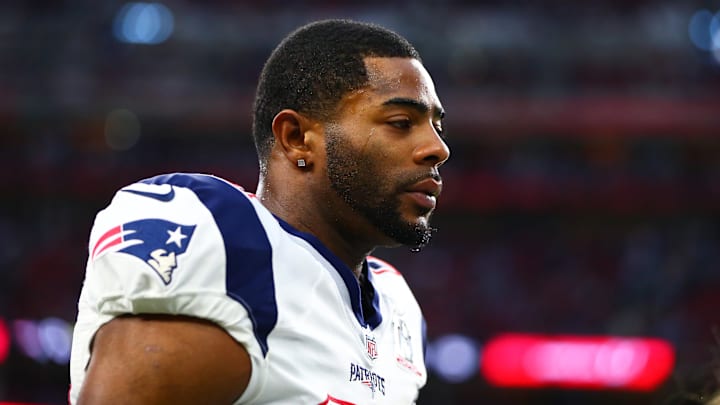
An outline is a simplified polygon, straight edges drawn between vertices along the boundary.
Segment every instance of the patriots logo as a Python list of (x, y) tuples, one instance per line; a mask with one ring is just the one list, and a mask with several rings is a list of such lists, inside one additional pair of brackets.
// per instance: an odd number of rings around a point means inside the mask
[(165, 285), (169, 285), (174, 271), (177, 266), (177, 257), (186, 251), (195, 229), (197, 225), (183, 225), (160, 219), (143, 219), (122, 224), (111, 229), (101, 236), (93, 248), (91, 255), (93, 261), (104, 253), (112, 251), (131, 254), (147, 263), (161, 278)]

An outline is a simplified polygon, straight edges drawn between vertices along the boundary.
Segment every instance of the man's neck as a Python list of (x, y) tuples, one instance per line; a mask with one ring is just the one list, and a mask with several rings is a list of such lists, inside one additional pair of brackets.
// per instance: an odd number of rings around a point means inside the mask
[(299, 194), (291, 198), (288, 192), (279, 193), (262, 180), (259, 183), (256, 195), (264, 206), (272, 213), (300, 231), (311, 234), (317, 238), (326, 247), (351, 269), (357, 278), (360, 276), (366, 256), (371, 253), (375, 246), (368, 242), (363, 243), (352, 230), (338, 225), (344, 222), (335, 215), (335, 210), (329, 210), (322, 206), (320, 202), (314, 202), (312, 196)]

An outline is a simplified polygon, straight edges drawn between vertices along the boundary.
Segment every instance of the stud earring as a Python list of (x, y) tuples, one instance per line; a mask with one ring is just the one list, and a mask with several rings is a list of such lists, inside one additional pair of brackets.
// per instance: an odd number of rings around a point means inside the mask
[(297, 166), (300, 167), (306, 167), (306, 161), (303, 159), (298, 159), (297, 162)]

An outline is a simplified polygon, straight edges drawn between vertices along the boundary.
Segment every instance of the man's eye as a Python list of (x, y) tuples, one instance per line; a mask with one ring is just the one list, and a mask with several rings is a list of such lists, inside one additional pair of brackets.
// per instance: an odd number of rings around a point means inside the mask
[(389, 121), (389, 125), (399, 129), (409, 129), (412, 125), (411, 121), (408, 119), (403, 119), (401, 120), (397, 120)]

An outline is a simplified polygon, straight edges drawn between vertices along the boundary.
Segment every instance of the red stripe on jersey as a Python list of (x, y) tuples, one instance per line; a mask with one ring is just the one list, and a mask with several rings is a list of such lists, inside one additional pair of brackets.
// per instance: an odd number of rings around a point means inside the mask
[(118, 239), (111, 242), (98, 252), (96, 252), (100, 245), (106, 240), (111, 237), (116, 236), (120, 234), (122, 230), (122, 226), (116, 226), (105, 233), (98, 241), (94, 247), (91, 257), (95, 258), (94, 257), (109, 247), (120, 243), (122, 238), (118, 238)]
[(319, 404), (320, 405), (355, 405), (354, 403), (338, 399), (328, 395), (326, 399), (326, 400)]
[(374, 274), (378, 275), (386, 273), (391, 273), (399, 276), (403, 276), (396, 268), (387, 262), (383, 260), (377, 258), (373, 256), (369, 256), (367, 260), (376, 262), (382, 266), (377, 269), (370, 269)]

